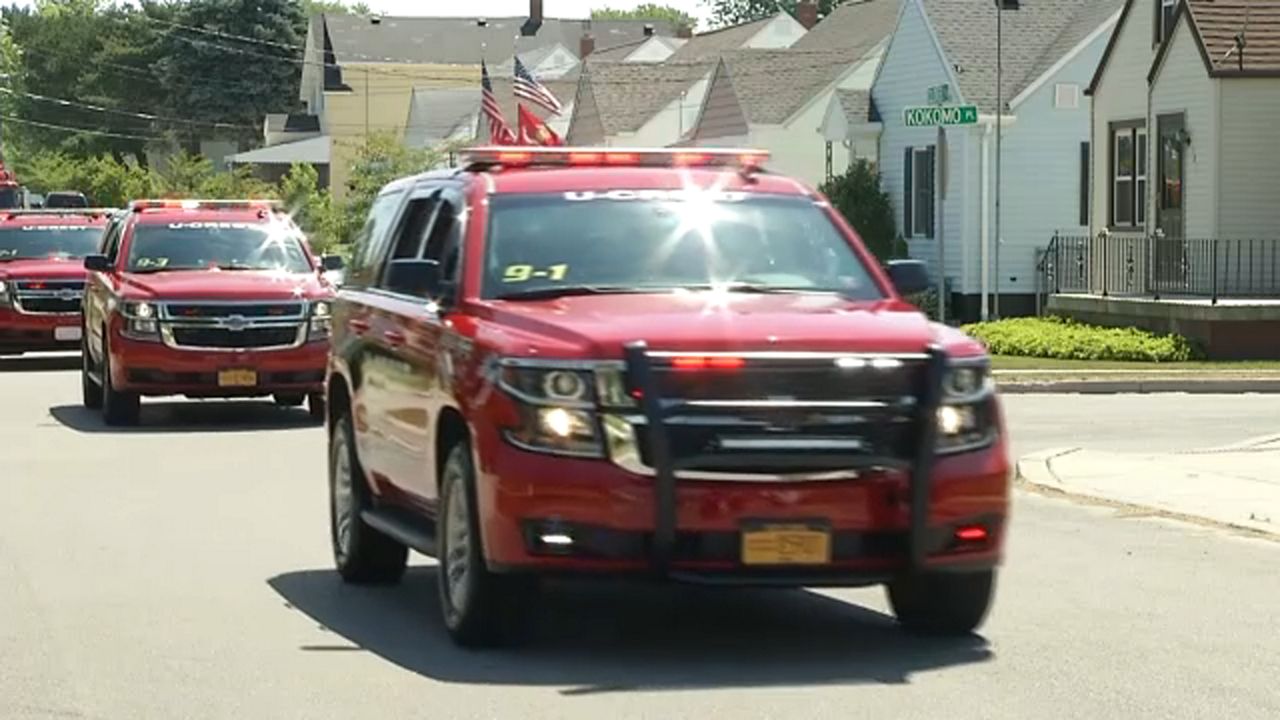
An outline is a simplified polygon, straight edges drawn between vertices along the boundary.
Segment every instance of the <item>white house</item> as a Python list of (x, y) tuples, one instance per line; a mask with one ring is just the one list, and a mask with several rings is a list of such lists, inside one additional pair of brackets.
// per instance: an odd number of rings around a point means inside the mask
[[(1085, 234), (1089, 222), (1087, 170), (1090, 121), (1088, 98), (1083, 95), (1120, 15), (1122, 0), (1005, 0), (999, 22), (1002, 73), (997, 91), (997, 4), (951, 0), (903, 0), (893, 37), (872, 87), (872, 99), (883, 126), (880, 143), (881, 180), (899, 215), (899, 233), (906, 239), (912, 256), (928, 262), (933, 273), (943, 272), (950, 289), (948, 314), (966, 320), (985, 316), (984, 300), (998, 291), (1001, 316), (1034, 312), (1036, 250), (1044, 247), (1055, 232)], [(939, 151), (940, 132), (934, 127), (908, 127), (904, 110), (942, 99), (946, 105), (976, 105), (977, 123), (947, 128), (944, 151)], [(999, 151), (1000, 194), (996, 194), (997, 144)]]
[[(1172, 239), (1217, 239), (1228, 242), (1254, 238), (1280, 240), (1280, 143), (1275, 132), (1280, 113), (1280, 0), (1229, 2), (1202, 0), (1129, 0), (1089, 89), (1093, 106), (1093, 208), (1090, 229), (1095, 234), (1105, 228), (1117, 234), (1161, 234)], [(1252, 264), (1275, 261), (1273, 243), (1265, 261), (1256, 245)]]
[(696, 124), (688, 136), (687, 144), (703, 146), (747, 146), (765, 149), (771, 153), (770, 167), (816, 185), (827, 179), (832, 170), (849, 164), (851, 151), (869, 159), (875, 159), (876, 143), (865, 143), (858, 148), (828, 144), (820, 132), (831, 105), (843, 93), (869, 90), (897, 17), (895, 0), (864, 0), (841, 5), (787, 49), (750, 49), (722, 52)]

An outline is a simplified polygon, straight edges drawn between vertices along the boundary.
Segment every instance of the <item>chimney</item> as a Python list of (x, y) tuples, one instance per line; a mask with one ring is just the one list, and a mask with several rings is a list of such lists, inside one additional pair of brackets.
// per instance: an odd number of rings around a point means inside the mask
[(796, 6), (796, 19), (806, 30), (810, 29), (816, 25), (818, 21), (818, 7), (815, 0), (800, 0)]
[(645, 37), (651, 37), (654, 35), (655, 29), (652, 24), (646, 23), (643, 29), (643, 33)]
[(595, 47), (595, 40), (589, 31), (584, 31), (584, 32), (580, 39), (579, 52), (579, 58), (580, 60), (584, 59), (594, 51)]
[(535, 36), (543, 23), (544, 18), (543, 13), (543, 0), (530, 0), (529, 5), (529, 15), (526, 21), (521, 28), (521, 35), (527, 37)]
[(681, 25), (676, 28), (676, 37), (683, 39), (691, 39), (694, 34), (692, 26), (688, 25)]

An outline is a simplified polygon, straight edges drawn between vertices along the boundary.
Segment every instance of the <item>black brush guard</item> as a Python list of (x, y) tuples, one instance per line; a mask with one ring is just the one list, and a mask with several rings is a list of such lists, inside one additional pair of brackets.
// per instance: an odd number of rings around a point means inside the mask
[[(631, 390), (639, 393), (642, 412), (648, 428), (649, 464), (653, 471), (655, 498), (655, 519), (650, 558), (656, 573), (672, 576), (671, 567), (677, 536), (677, 472), (697, 465), (706, 459), (701, 457), (678, 458), (672, 452), (669, 435), (669, 419), (696, 411), (697, 404), (686, 400), (663, 398), (660, 392), (659, 373), (673, 371), (650, 351), (644, 342), (633, 342), (625, 347), (626, 376)], [(935, 456), (937, 411), (941, 400), (947, 364), (946, 354), (939, 348), (932, 346), (926, 350), (924, 368), (914, 393), (914, 416), (911, 433), (914, 438), (909, 461), (895, 463), (908, 471), (909, 483), (910, 521), (907, 543), (911, 571), (922, 569), (929, 552), (930, 540), (927, 524), (930, 482)], [(765, 461), (771, 466), (800, 465), (804, 459), (792, 456), (746, 457), (747, 463)], [(812, 404), (770, 401), (769, 409), (801, 409)], [(848, 457), (849, 469), (868, 466), (869, 458), (864, 455)], [(882, 460), (873, 458), (871, 464)]]

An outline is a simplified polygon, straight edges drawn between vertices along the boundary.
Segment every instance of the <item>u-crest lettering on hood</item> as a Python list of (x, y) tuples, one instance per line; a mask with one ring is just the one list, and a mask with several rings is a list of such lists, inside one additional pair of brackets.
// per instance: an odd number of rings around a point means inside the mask
[(739, 202), (746, 199), (748, 193), (737, 191), (724, 191), (688, 189), (617, 189), (605, 191), (566, 191), (563, 198), (570, 201), (586, 201), (601, 200), (624, 201), (638, 200), (643, 201), (670, 201), (709, 200), (720, 202)]

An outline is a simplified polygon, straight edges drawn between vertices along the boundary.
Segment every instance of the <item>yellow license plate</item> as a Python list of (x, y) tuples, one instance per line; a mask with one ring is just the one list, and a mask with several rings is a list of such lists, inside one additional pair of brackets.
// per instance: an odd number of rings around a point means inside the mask
[(764, 524), (744, 528), (742, 532), (742, 562), (746, 565), (823, 565), (831, 562), (831, 535), (829, 529), (817, 524), (797, 523), (793, 524)]
[(258, 377), (256, 371), (252, 370), (223, 370), (218, 373), (218, 384), (222, 387), (249, 387), (257, 385), (258, 381)]

